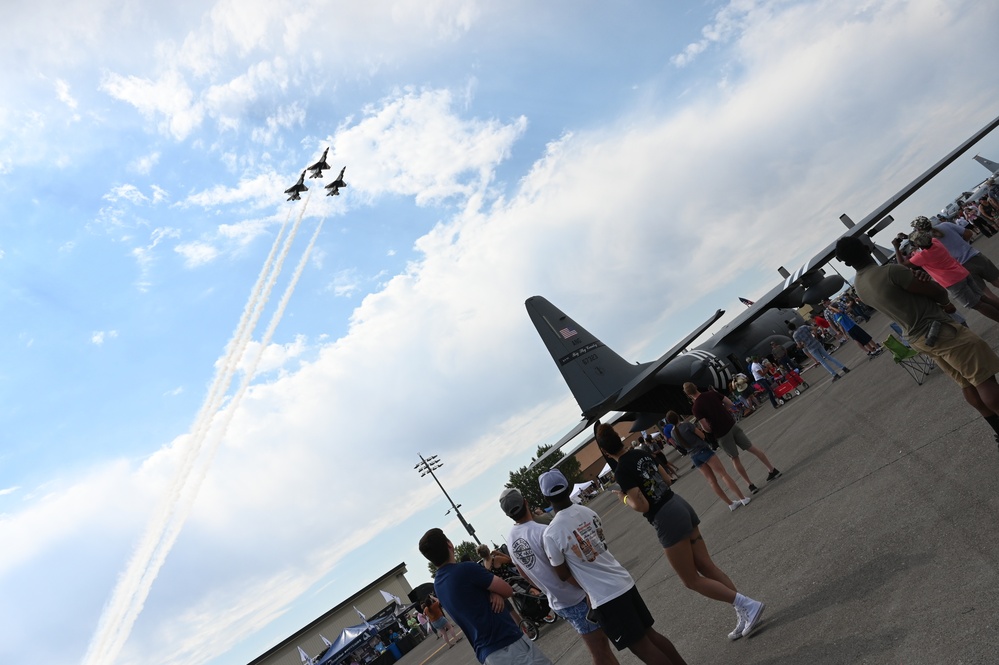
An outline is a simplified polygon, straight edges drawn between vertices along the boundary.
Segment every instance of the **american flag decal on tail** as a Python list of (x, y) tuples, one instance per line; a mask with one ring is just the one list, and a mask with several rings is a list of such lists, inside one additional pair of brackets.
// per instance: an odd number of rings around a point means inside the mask
[(576, 335), (577, 335), (577, 330), (566, 327), (559, 330), (559, 335), (563, 338), (561, 339), (567, 340)]

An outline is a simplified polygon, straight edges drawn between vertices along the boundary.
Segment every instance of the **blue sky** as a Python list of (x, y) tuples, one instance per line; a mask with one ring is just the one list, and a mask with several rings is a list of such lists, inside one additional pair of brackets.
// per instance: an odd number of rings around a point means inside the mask
[[(169, 4), (43, 0), (10, 8), (0, 29), (5, 97), (0, 102), (0, 264), (4, 315), (0, 472), (0, 661), (159, 663), (244, 663), (402, 560), (414, 585), (428, 577), (414, 543), (432, 525), (462, 536), (437, 486), (412, 471), (419, 451), (446, 461), (440, 477), (485, 541), (500, 541), (508, 527), (495, 502), (508, 473), (576, 422), (579, 413), (523, 310), (526, 297), (544, 294), (629, 359), (650, 360), (719, 307), (738, 313), (738, 295), (754, 299), (774, 285), (777, 266), (799, 264), (841, 232), (840, 213), (859, 219), (997, 114), (986, 63), (996, 61), (999, 8), (987, 3), (916, 0), (641, 3), (401, 1), (366, 7), (321, 1), (228, 0)], [(987, 173), (966, 156), (895, 213), (900, 230), (913, 215), (934, 212)], [(348, 188), (336, 199), (322, 196), (322, 182), (294, 205), (281, 194), (328, 145), (334, 171), (345, 165)], [(273, 246), (302, 218), (266, 304), (255, 287)], [(249, 338), (230, 346), (248, 304), (258, 303), (260, 319)], [(981, 153), (999, 160), (998, 135), (981, 143)], [(218, 377), (231, 377), (224, 394), (211, 391)]]

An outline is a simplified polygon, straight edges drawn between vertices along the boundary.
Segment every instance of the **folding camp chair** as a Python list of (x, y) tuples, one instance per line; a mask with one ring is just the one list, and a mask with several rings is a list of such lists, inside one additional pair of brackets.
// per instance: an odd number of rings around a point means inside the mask
[(894, 362), (903, 367), (908, 374), (920, 385), (925, 377), (935, 365), (931, 359), (921, 352), (905, 345), (893, 335), (889, 335), (883, 344), (892, 354)]

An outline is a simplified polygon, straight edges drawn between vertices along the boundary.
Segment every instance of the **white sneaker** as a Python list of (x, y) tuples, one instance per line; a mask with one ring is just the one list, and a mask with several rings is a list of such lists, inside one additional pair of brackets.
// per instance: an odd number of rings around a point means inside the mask
[(735, 510), (743, 505), (741, 501), (737, 500), (730, 504), (729, 505), (729, 510), (731, 511), (735, 511)]
[(743, 612), (739, 607), (735, 607), (736, 614), (738, 619), (736, 627), (728, 634), (728, 638), (733, 641), (741, 638), (745, 625), (746, 620)]
[(765, 607), (765, 603), (747, 598), (747, 604), (742, 608), (745, 614), (746, 622), (742, 635), (747, 637), (757, 625)]
[(750, 503), (751, 499), (750, 497), (747, 497), (743, 499), (739, 502), (744, 506), (747, 505)]

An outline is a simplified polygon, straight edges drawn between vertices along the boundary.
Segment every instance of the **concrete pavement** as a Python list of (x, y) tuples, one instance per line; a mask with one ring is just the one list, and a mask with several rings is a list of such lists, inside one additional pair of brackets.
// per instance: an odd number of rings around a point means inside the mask
[[(683, 457), (677, 463), (683, 475), (673, 488), (693, 505), (702, 519), (701, 529), (713, 558), (743, 592), (768, 603), (763, 622), (751, 638), (731, 642), (725, 637), (736, 621), (732, 608), (684, 589), (668, 564), (649, 524), (606, 492), (589, 503), (603, 518), (611, 550), (630, 571), (656, 619), (656, 628), (671, 639), (688, 663), (737, 663), (741, 665), (862, 663), (918, 665), (999, 663), (999, 453), (990, 427), (965, 403), (955, 383), (935, 369), (920, 387), (886, 353), (869, 361), (852, 341), (835, 354), (854, 371), (835, 384), (821, 367), (804, 372), (811, 388), (776, 411), (767, 404), (741, 423), (753, 442), (765, 451), (784, 476), (768, 484), (764, 467), (751, 455), (742, 457), (753, 481), (762, 488), (749, 505), (732, 513), (713, 495), (702, 477)], [(536, 644), (557, 664), (590, 663), (585, 647), (565, 621), (544, 628)], [(433, 636), (403, 660), (448, 665), (477, 662), (466, 643), (430, 656)], [(973, 312), (967, 313), (971, 326), (995, 348), (999, 345), (999, 326)], [(877, 340), (888, 336), (888, 320), (878, 313), (865, 327)], [(618, 655), (623, 664), (639, 663), (628, 651)]]

